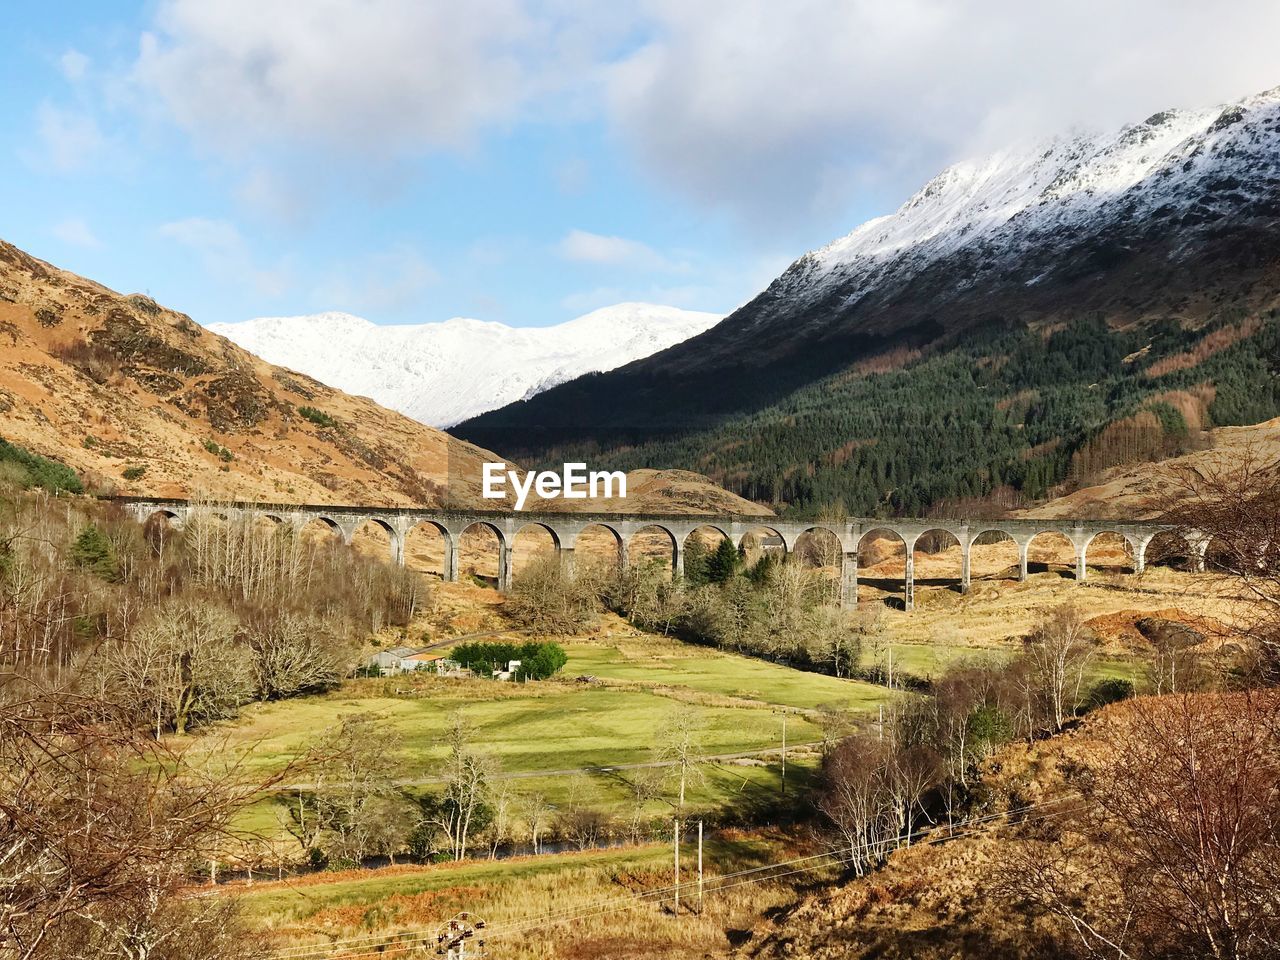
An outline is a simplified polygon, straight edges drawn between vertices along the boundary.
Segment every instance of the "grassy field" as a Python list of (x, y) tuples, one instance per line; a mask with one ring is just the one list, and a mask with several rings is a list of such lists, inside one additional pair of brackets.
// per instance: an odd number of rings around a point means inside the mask
[[(938, 645), (904, 642), (888, 642), (876, 645), (868, 644), (863, 647), (860, 664), (864, 669), (876, 666), (885, 671), (891, 662), (895, 674), (924, 679), (938, 678), (954, 665), (970, 662), (979, 663), (998, 662), (1012, 658), (1017, 648), (1011, 644), (1000, 647), (975, 647)], [(1087, 668), (1087, 678), (1090, 683), (1103, 679), (1118, 678), (1136, 682), (1141, 678), (1143, 667), (1134, 656), (1123, 653), (1104, 653), (1091, 658)]]
[(606, 679), (629, 682), (649, 688), (677, 687), (708, 694), (757, 701), (762, 704), (810, 710), (826, 705), (856, 712), (869, 711), (885, 701), (886, 691), (877, 685), (791, 669), (770, 663), (685, 644), (663, 642), (649, 637), (646, 642), (614, 645), (573, 645), (568, 647), (569, 661), (565, 669), (566, 674), (591, 675)]
[[(868, 715), (890, 694), (880, 686), (804, 672), (736, 655), (625, 632), (606, 643), (571, 643), (564, 679), (519, 685), (479, 679), (463, 680), (421, 675), (351, 681), (329, 695), (250, 705), (237, 720), (208, 733), (208, 743), (245, 752), (247, 769), (261, 773), (278, 770), (348, 715), (375, 715), (406, 787), (428, 791), (446, 755), (445, 732), (453, 714), (460, 711), (471, 726), (474, 747), (494, 759), (516, 797), (541, 796), (556, 807), (583, 805), (618, 814), (629, 804), (635, 764), (652, 763), (675, 710), (691, 710), (698, 716), (697, 751), (705, 757), (773, 750), (773, 756), (717, 761), (706, 766), (704, 777), (688, 785), (688, 808), (724, 821), (743, 821), (769, 813), (781, 794), (782, 709), (787, 709), (788, 779), (794, 790), (813, 775), (817, 757), (810, 745), (823, 737), (812, 710), (821, 704)], [(267, 836), (281, 829), (276, 804), (268, 800), (253, 806), (242, 825)], [(645, 809), (654, 817), (670, 812), (669, 798), (658, 798)], [(598, 682), (581, 684), (570, 678), (587, 673)]]
[[(649, 846), (460, 864), (390, 868), (371, 873), (321, 874), (294, 881), (224, 887), (220, 895), (236, 897), (251, 922), (269, 932), (275, 946), (326, 948), (321, 956), (377, 956), (376, 945), (391, 937), (430, 936), (438, 925), (463, 909), (486, 920), (486, 941), (491, 954), (514, 959), (599, 956), (657, 957), (722, 955), (726, 947), (726, 930), (750, 931), (765, 911), (793, 900), (797, 877), (746, 884), (707, 897), (702, 915), (691, 912), (695, 899), (693, 885), (683, 890), (681, 918), (674, 918), (670, 894), (651, 894), (670, 886), (673, 876), (669, 843)], [(709, 837), (705, 850), (706, 877), (712, 887), (715, 877), (801, 855), (792, 840), (772, 833), (730, 833)], [(683, 882), (691, 881), (693, 843), (686, 843)], [(799, 876), (799, 881), (827, 875), (822, 868)], [(351, 942), (355, 938), (385, 938)]]
[[(773, 708), (811, 709), (826, 703), (861, 712), (884, 700), (887, 691), (872, 684), (838, 679), (693, 647), (651, 662), (628, 657), (615, 647), (571, 647), (567, 674), (589, 673), (619, 685), (562, 680), (516, 685), (484, 680), (457, 680), (424, 676), (350, 682), (335, 694), (253, 705), (224, 730), (236, 742), (252, 747), (250, 764), (261, 770), (276, 769), (305, 750), (317, 734), (349, 715), (371, 713), (378, 717), (407, 780), (429, 776), (445, 756), (444, 734), (451, 715), (459, 710), (472, 727), (474, 742), (510, 773), (556, 771), (647, 762), (674, 710), (690, 709), (700, 717), (699, 750), (707, 756), (759, 750), (778, 745), (781, 729)], [(799, 712), (789, 720), (789, 734), (794, 743), (819, 740), (822, 731)]]
[[(352, 681), (330, 695), (249, 706), (238, 720), (218, 730), (248, 754), (250, 766), (259, 771), (277, 770), (345, 716), (369, 712), (378, 718), (405, 785), (417, 790), (435, 789), (431, 779), (445, 758), (444, 735), (451, 714), (459, 710), (472, 726), (474, 745), (497, 761), (516, 797), (540, 796), (557, 807), (585, 805), (617, 815), (629, 806), (634, 764), (651, 763), (675, 709), (694, 710), (700, 719), (699, 752), (709, 756), (775, 750), (781, 745), (781, 710), (787, 709), (792, 784), (812, 776), (817, 756), (802, 745), (821, 740), (818, 708), (833, 707), (870, 719), (891, 694), (883, 686), (807, 672), (636, 631), (624, 621), (606, 615), (590, 636), (563, 640), (570, 660), (558, 680), (520, 685), (419, 676)], [(891, 652), (896, 675), (935, 678), (958, 661), (1008, 658), (1044, 610), (1073, 598), (1090, 614), (1110, 616), (1122, 610), (1161, 610), (1188, 588), (1184, 577), (1160, 570), (1143, 579), (1138, 590), (1116, 590), (1101, 582), (1079, 585), (1052, 574), (1036, 574), (1026, 583), (978, 583), (970, 596), (941, 592), (926, 597), (916, 612), (884, 611), (878, 628), (863, 639), (862, 664), (886, 666)], [(782, 789), (777, 753), (765, 757), (719, 762), (707, 768), (706, 780), (689, 786), (690, 808), (729, 822), (769, 814)], [(1142, 665), (1123, 643), (1109, 643), (1090, 666), (1089, 684), (1104, 678), (1141, 679)], [(253, 809), (246, 824), (269, 834), (279, 830), (278, 810), (266, 801)], [(440, 605), (452, 620), (477, 605), (471, 594)], [(654, 817), (670, 812), (666, 799), (658, 799), (647, 810)], [(499, 625), (495, 608), (483, 626)], [(592, 676), (593, 683), (575, 682), (577, 676)]]

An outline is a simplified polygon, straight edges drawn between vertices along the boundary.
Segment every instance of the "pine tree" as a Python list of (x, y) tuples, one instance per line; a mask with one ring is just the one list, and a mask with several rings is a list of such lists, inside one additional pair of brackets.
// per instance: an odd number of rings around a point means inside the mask
[(721, 584), (726, 583), (734, 577), (738, 570), (741, 563), (741, 556), (730, 540), (726, 538), (721, 540), (716, 549), (707, 559), (706, 568), (707, 580), (712, 583)]
[(74, 564), (109, 582), (117, 581), (119, 574), (119, 566), (112, 543), (97, 526), (91, 524), (80, 533), (73, 545), (70, 554)]

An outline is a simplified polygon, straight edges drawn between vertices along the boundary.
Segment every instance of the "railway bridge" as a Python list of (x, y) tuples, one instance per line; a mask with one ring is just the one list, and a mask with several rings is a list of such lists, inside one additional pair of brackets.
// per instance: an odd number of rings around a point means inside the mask
[[(1083, 581), (1087, 574), (1086, 558), (1089, 545), (1103, 532), (1122, 536), (1131, 551), (1135, 575), (1144, 571), (1147, 548), (1156, 535), (1171, 528), (1157, 524), (1075, 519), (1016, 519), (1000, 520), (851, 518), (838, 522), (789, 521), (768, 516), (591, 514), (436, 510), (417, 508), (286, 504), (252, 502), (200, 503), (180, 499), (118, 498), (127, 512), (142, 524), (158, 519), (179, 527), (197, 511), (204, 510), (228, 520), (261, 518), (300, 529), (309, 523), (322, 522), (349, 544), (358, 529), (372, 522), (390, 538), (390, 561), (404, 565), (406, 539), (411, 531), (423, 525), (436, 529), (445, 543), (444, 580), (459, 580), (459, 546), (464, 533), (478, 527), (492, 531), (498, 542), (498, 588), (505, 591), (511, 585), (513, 544), (517, 535), (527, 527), (539, 527), (547, 532), (564, 564), (571, 565), (579, 535), (591, 528), (601, 528), (613, 536), (619, 565), (627, 565), (630, 540), (642, 530), (658, 530), (670, 537), (672, 576), (682, 576), (687, 538), (699, 528), (711, 528), (739, 547), (748, 534), (764, 534), (783, 551), (792, 552), (805, 534), (828, 532), (840, 546), (842, 604), (849, 607), (856, 603), (859, 547), (869, 535), (897, 537), (905, 547), (904, 607), (912, 610), (915, 596), (914, 549), (922, 535), (941, 532), (955, 538), (961, 549), (960, 590), (969, 590), (971, 547), (984, 534), (1004, 534), (1018, 546), (1020, 580), (1028, 576), (1028, 550), (1033, 539), (1043, 533), (1061, 534), (1073, 545), (1075, 578)], [(1197, 569), (1203, 569), (1207, 539), (1191, 538), (1187, 551)]]

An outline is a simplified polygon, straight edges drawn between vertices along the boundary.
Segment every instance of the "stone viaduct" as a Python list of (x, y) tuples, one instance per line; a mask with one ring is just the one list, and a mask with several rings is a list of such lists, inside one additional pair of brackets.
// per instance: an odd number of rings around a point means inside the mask
[[(279, 504), (237, 502), (201, 505), (178, 499), (118, 498), (128, 513), (142, 524), (159, 517), (179, 527), (195, 510), (205, 510), (227, 519), (264, 518), (299, 529), (315, 520), (326, 524), (349, 545), (356, 531), (368, 522), (377, 525), (389, 536), (392, 561), (403, 565), (405, 541), (410, 531), (423, 524), (435, 528), (445, 543), (444, 579), (454, 582), (459, 578), (459, 539), (469, 528), (481, 526), (495, 533), (498, 545), (498, 588), (505, 591), (511, 584), (512, 550), (517, 533), (533, 525), (547, 530), (562, 561), (570, 565), (579, 535), (589, 527), (600, 527), (613, 535), (619, 564), (626, 565), (630, 540), (642, 530), (655, 528), (670, 537), (673, 576), (682, 575), (687, 537), (699, 528), (712, 528), (739, 546), (748, 532), (763, 532), (788, 552), (794, 550), (800, 537), (811, 531), (827, 531), (839, 542), (842, 556), (841, 595), (845, 606), (856, 603), (859, 545), (871, 533), (896, 537), (905, 545), (904, 607), (914, 608), (915, 583), (913, 550), (923, 534), (940, 531), (950, 534), (960, 544), (962, 561), (959, 588), (966, 592), (970, 585), (970, 548), (983, 533), (1003, 533), (1013, 540), (1019, 550), (1019, 580), (1028, 575), (1028, 549), (1033, 539), (1043, 533), (1062, 534), (1074, 547), (1076, 580), (1085, 580), (1087, 547), (1102, 532), (1123, 536), (1132, 551), (1134, 572), (1140, 574), (1145, 566), (1147, 547), (1158, 533), (1170, 529), (1156, 524), (1087, 520), (1034, 520), (850, 519), (838, 523), (794, 522), (771, 517), (711, 515), (657, 516), (610, 514), (547, 513), (542, 514), (489, 511), (438, 511), (414, 508)], [(1207, 540), (1193, 540), (1188, 551), (1198, 570), (1203, 568)]]

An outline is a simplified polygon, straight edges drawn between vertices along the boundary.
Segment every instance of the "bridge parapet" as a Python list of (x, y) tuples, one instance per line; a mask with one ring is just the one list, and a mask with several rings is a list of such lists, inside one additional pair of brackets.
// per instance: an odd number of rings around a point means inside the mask
[[(614, 534), (620, 564), (627, 564), (631, 538), (648, 527), (664, 531), (672, 541), (672, 576), (682, 575), (686, 541), (694, 531), (708, 526), (740, 547), (749, 532), (762, 529), (779, 540), (784, 551), (793, 551), (804, 534), (823, 530), (839, 541), (841, 556), (841, 594), (846, 607), (856, 603), (859, 551), (865, 538), (879, 531), (901, 540), (905, 553), (903, 606), (914, 607), (914, 555), (916, 544), (926, 533), (943, 532), (955, 538), (962, 552), (961, 591), (970, 586), (970, 554), (975, 541), (985, 533), (1002, 533), (1018, 546), (1020, 580), (1028, 576), (1028, 550), (1035, 537), (1047, 533), (1061, 534), (1073, 545), (1077, 580), (1087, 577), (1086, 554), (1090, 543), (1103, 532), (1123, 536), (1133, 553), (1135, 574), (1144, 572), (1146, 548), (1158, 533), (1172, 529), (1160, 524), (1089, 519), (1016, 519), (996, 520), (907, 518), (901, 519), (850, 518), (836, 522), (794, 521), (767, 516), (739, 515), (645, 515), (602, 513), (516, 513), (500, 511), (447, 511), (416, 508), (240, 502), (200, 503), (177, 499), (128, 497), (115, 499), (141, 524), (159, 518), (180, 527), (200, 510), (230, 520), (264, 518), (299, 529), (317, 520), (326, 524), (349, 545), (359, 528), (373, 522), (389, 536), (391, 561), (404, 565), (406, 540), (412, 530), (426, 523), (442, 535), (445, 547), (443, 578), (454, 582), (459, 578), (459, 548), (464, 532), (480, 526), (491, 530), (498, 542), (498, 587), (504, 590), (511, 586), (513, 544), (520, 532), (534, 525), (547, 531), (564, 562), (570, 564), (579, 538), (588, 528), (602, 528)], [(1202, 565), (1205, 545), (1198, 541), (1190, 546)]]

